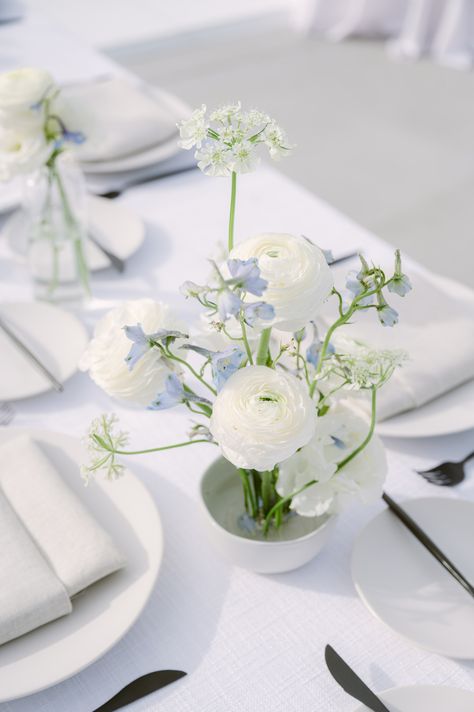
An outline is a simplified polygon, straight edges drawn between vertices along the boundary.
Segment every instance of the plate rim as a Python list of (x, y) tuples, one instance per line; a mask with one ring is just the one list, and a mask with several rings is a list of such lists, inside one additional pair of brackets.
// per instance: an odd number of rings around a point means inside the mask
[[(25, 692), (13, 696), (3, 697), (0, 691), (0, 704), (7, 702), (25, 698), (56, 686), (74, 677), (101, 659), (120, 642), (135, 624), (147, 605), (154, 590), (162, 567), (164, 554), (164, 534), (161, 516), (155, 501), (148, 489), (138, 476), (126, 467), (124, 475), (133, 479), (134, 483), (150, 499), (153, 504), (157, 529), (159, 533), (159, 544), (156, 567), (152, 575), (152, 580), (148, 591), (141, 605), (127, 623), (125, 627), (118, 636), (99, 653), (85, 663), (76, 668), (73, 672), (59, 676), (54, 682), (50, 682)], [(48, 437), (64, 439), (82, 447), (80, 439), (67, 433), (29, 426), (19, 427), (13, 427), (5, 428), (0, 435), (0, 444), (17, 434), (26, 433), (39, 440), (43, 437), (49, 442), (58, 446), (58, 442), (49, 441)]]
[[(350, 565), (350, 570), (352, 582), (360, 599), (371, 614), (387, 628), (403, 639), (411, 644), (422, 649), (442, 656), (454, 660), (474, 660), (474, 642), (473, 645), (473, 652), (469, 656), (465, 656), (448, 654), (444, 651), (432, 646), (422, 643), (417, 640), (398, 630), (389, 623), (375, 610), (358, 584), (354, 572), (354, 559), (356, 546), (366, 529), (377, 519), (387, 514), (388, 509), (384, 509), (380, 511), (366, 523), (358, 533), (354, 540), (351, 554)], [(444, 500), (451, 502), (459, 502), (474, 506), (474, 501), (458, 498), (454, 498), (443, 496), (435, 496), (426, 496), (407, 498), (408, 501)]]

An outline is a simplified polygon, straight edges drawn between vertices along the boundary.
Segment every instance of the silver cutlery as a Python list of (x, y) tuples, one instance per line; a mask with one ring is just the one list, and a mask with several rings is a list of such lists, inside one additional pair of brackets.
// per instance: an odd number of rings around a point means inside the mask
[(426, 470), (416, 470), (416, 472), (426, 479), (429, 483), (441, 486), (455, 486), (464, 480), (465, 476), (464, 466), (470, 459), (474, 458), (474, 451), (466, 456), (463, 460), (456, 462), (447, 461)]
[(149, 673), (140, 677), (133, 681), (123, 688), (117, 694), (102, 705), (92, 712), (113, 712), (166, 686), (184, 677), (187, 673), (175, 670), (162, 670)]
[(390, 509), (418, 540), (461, 585), (474, 599), (474, 587), (464, 576), (455, 565), (416, 522), (411, 518), (409, 514), (388, 495), (384, 492), (381, 497), (386, 503)]
[(101, 193), (98, 193), (99, 197), (103, 197), (109, 199), (115, 199), (121, 196), (127, 189), (144, 184), (157, 181), (183, 173), (188, 172), (192, 170), (196, 170), (197, 166), (193, 164), (188, 166), (178, 168), (158, 175), (154, 175), (143, 178), (133, 179), (119, 190), (112, 190)]
[(57, 392), (61, 392), (64, 390), (63, 386), (23, 341), (19, 338), (5, 321), (4, 319), (0, 317), (0, 328), (10, 339), (15, 345), (28, 359), (34, 367), (46, 377)]
[(344, 690), (348, 694), (352, 696), (374, 712), (390, 712), (380, 699), (357, 675), (330, 645), (326, 645), (325, 652), (325, 659), (328, 669), (332, 676)]
[(337, 257), (333, 258), (333, 259), (329, 264), (330, 267), (337, 264), (347, 261), (356, 257), (358, 257), (359, 253), (359, 251), (354, 252), (350, 253)]
[(9, 425), (13, 419), (15, 415), (14, 411), (10, 404), (3, 401), (0, 405), (0, 426), (4, 427)]

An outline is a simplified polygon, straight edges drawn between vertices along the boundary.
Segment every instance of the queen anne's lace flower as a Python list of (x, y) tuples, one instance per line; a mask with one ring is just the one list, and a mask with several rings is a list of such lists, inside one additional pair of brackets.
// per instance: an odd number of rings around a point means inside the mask
[(292, 147), (289, 143), (285, 133), (277, 123), (265, 113), (256, 110), (242, 111), (240, 103), (221, 106), (208, 115), (205, 104), (193, 112), (190, 118), (178, 124), (180, 135), (179, 145), (186, 149), (196, 148), (195, 155), (199, 167), (205, 174), (215, 176), (227, 176), (233, 172), (241, 174), (253, 171), (259, 160), (259, 146), (266, 146), (272, 159), (276, 159), (289, 154)]

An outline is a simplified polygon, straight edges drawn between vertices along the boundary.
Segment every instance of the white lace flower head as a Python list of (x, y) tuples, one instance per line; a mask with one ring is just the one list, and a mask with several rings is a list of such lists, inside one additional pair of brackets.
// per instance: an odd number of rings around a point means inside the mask
[(207, 175), (220, 176), (229, 175), (233, 172), (240, 174), (252, 171), (260, 160), (260, 148), (264, 146), (268, 149), (270, 156), (275, 160), (289, 154), (291, 147), (283, 130), (269, 115), (257, 110), (242, 111), (240, 102), (219, 107), (208, 114), (205, 104), (192, 113), (191, 117), (178, 124), (180, 135), (179, 145), (185, 149), (196, 148), (195, 155), (200, 169)]

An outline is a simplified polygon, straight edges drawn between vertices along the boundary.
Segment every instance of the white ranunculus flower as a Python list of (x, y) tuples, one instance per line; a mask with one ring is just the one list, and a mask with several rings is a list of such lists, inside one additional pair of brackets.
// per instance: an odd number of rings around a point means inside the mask
[(51, 75), (46, 71), (38, 68), (26, 67), (3, 73), (0, 74), (0, 111), (5, 113), (18, 112), (29, 110), (40, 102), (54, 86), (54, 81)]
[(232, 250), (230, 257), (244, 260), (253, 257), (257, 258), (262, 278), (269, 282), (262, 298), (252, 297), (252, 300), (263, 299), (275, 308), (275, 319), (264, 326), (274, 326), (280, 330), (292, 332), (297, 331), (314, 319), (318, 311), (331, 292), (333, 285), (333, 278), (329, 267), (322, 251), (304, 237), (281, 233), (264, 233), (251, 238), (239, 244)]
[(51, 154), (54, 145), (47, 143), (42, 133), (23, 134), (12, 131), (6, 131), (0, 134), (0, 181), (9, 181), (17, 175), (30, 173), (36, 170), (45, 164)]
[(339, 403), (331, 409), (327, 415), (317, 419), (315, 436), (308, 444), (288, 459), (280, 464), (278, 481), (276, 488), (281, 497), (286, 497), (297, 491), (313, 479), (319, 481), (293, 498), (291, 508), (303, 516), (319, 516), (327, 512), (337, 512), (356, 500), (367, 504), (381, 496), (383, 485), (387, 471), (387, 465), (384, 447), (379, 437), (374, 435), (368, 445), (340, 471), (336, 473), (337, 464), (343, 460), (361, 444), (367, 435), (369, 427), (367, 420), (354, 412), (349, 406)]
[(312, 438), (315, 428), (315, 406), (301, 382), (290, 374), (263, 366), (249, 366), (238, 371), (230, 377), (216, 398), (210, 423), (210, 431), (220, 447), (225, 457), (237, 467), (262, 471), (272, 469), (279, 462), (289, 457)]
[(160, 329), (181, 330), (182, 326), (177, 321), (176, 316), (166, 304), (149, 299), (140, 299), (127, 302), (109, 311), (97, 324), (94, 334), (79, 365), (82, 371), (88, 370), (91, 377), (106, 393), (115, 398), (146, 406), (150, 404), (157, 395), (165, 389), (165, 380), (170, 373), (169, 366), (163, 360), (158, 350), (152, 349), (142, 357), (130, 371), (124, 360), (133, 344), (124, 333), (123, 326), (140, 323), (145, 333), (152, 333)]

